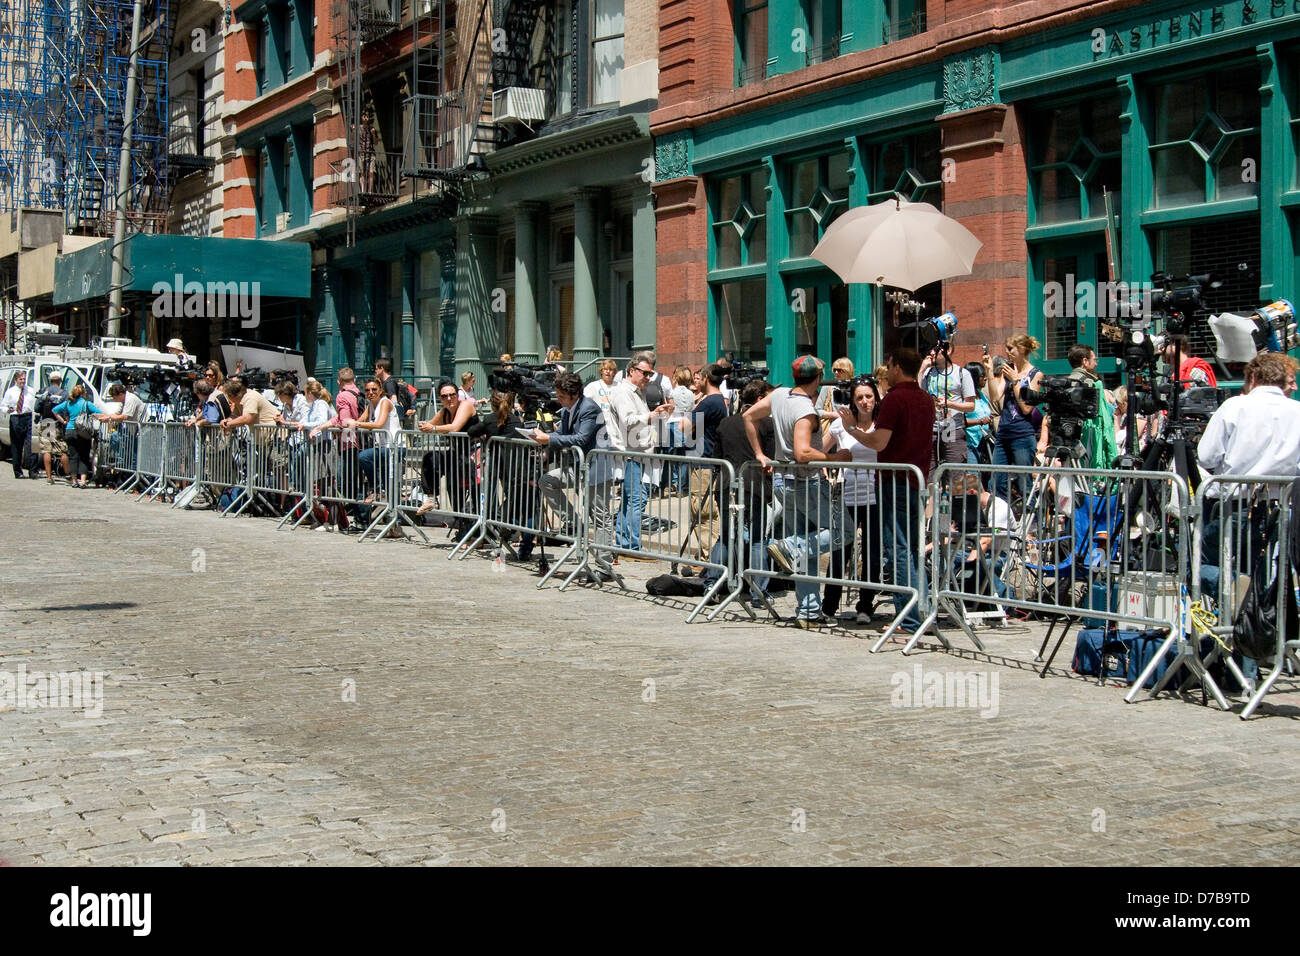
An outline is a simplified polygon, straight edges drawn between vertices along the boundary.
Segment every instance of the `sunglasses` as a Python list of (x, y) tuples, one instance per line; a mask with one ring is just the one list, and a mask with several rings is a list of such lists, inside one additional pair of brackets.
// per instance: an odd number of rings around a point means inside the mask
[(655, 371), (651, 368), (634, 367), (633, 371), (637, 371), (645, 375), (652, 375)]
[(445, 393), (440, 393), (439, 397), (444, 400), (453, 399), (455, 398), (457, 393), (453, 392), (449, 392)]

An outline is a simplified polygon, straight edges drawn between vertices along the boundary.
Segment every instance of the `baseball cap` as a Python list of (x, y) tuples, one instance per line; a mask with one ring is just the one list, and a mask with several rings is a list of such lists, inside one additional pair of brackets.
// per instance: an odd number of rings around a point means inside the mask
[(809, 378), (824, 370), (824, 362), (813, 355), (804, 355), (795, 359), (792, 364), (792, 372), (796, 378)]

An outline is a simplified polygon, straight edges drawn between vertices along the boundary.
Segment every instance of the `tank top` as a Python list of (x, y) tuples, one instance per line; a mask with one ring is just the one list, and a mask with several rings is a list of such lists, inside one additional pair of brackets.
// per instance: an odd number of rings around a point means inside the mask
[(1005, 431), (1008, 437), (1035, 436), (1035, 431), (1031, 421), (1022, 413), (1016, 400), (1022, 387), (1029, 384), (1038, 371), (1034, 366), (1030, 365), (1023, 377), (1017, 380), (1014, 386), (1015, 395), (1005, 395), (1001, 415), (999, 421), (999, 436)]
[(375, 430), (375, 445), (380, 447), (395, 444), (401, 429), (400, 415), (391, 399), (384, 397), (372, 408), (371, 418), (376, 421), (379, 417), (383, 406), (386, 402), (389, 409), (387, 418), (383, 427)]

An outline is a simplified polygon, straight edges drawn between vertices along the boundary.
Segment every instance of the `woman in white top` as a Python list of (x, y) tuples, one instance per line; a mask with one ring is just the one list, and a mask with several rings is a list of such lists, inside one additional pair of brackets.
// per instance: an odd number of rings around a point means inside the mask
[(618, 371), (617, 363), (612, 359), (605, 359), (599, 366), (599, 378), (587, 384), (584, 389), (583, 395), (600, 406), (605, 422), (606, 431), (612, 430), (614, 426), (611, 420), (610, 397), (615, 384), (615, 378)]
[(369, 504), (380, 491), (380, 484), (375, 477), (377, 468), (386, 473), (389, 456), (388, 446), (394, 444), (400, 434), (401, 426), (400, 418), (391, 399), (385, 395), (382, 383), (376, 378), (371, 378), (366, 384), (364, 392), (368, 404), (360, 420), (347, 419), (343, 423), (344, 428), (354, 426), (360, 431), (370, 431), (373, 436), (373, 446), (362, 449), (358, 456), (360, 469), (375, 491), (365, 499)]
[[(678, 366), (674, 371), (674, 386), (670, 394), (673, 410), (668, 419), (668, 447), (672, 450), (672, 454), (685, 456), (688, 452), (688, 438), (692, 433), (692, 415), (697, 399), (691, 388), (694, 372), (687, 366)], [(670, 485), (669, 494), (676, 494), (689, 489), (689, 468), (684, 464), (676, 464), (670, 474)]]
[[(861, 467), (878, 462), (877, 453), (860, 442), (846, 430), (843, 422), (838, 417), (829, 425), (823, 448), (828, 453), (836, 449), (849, 450), (853, 463), (843, 469), (843, 501), (846, 511), (846, 520), (857, 525), (861, 532), (861, 545), (865, 574), (859, 578), (854, 552), (855, 535), (842, 550), (831, 552), (831, 577), (845, 577), (867, 581), (881, 581), (879, 537), (881, 524), (876, 493), (874, 469)], [(870, 623), (876, 592), (867, 588), (860, 589), (855, 611), (838, 612), (843, 586), (829, 583), (824, 590), (823, 614), (863, 624)], [(858, 427), (869, 428), (880, 401), (873, 378), (866, 377), (854, 387), (851, 408)]]
[(325, 423), (334, 415), (331, 409), (331, 395), (317, 379), (309, 378), (304, 389), (304, 394), (307, 405), (307, 410), (303, 420), (299, 422), (297, 426), (299, 430), (312, 429)]

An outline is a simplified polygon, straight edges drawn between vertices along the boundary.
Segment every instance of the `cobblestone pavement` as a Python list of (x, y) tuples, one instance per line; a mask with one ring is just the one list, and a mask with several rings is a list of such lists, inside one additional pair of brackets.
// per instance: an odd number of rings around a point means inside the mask
[[(868, 653), (865, 632), (807, 632), (740, 619), (685, 626), (683, 607), (604, 589), (535, 590), (529, 569), (494, 566), (478, 555), (449, 563), (444, 545), (363, 544), (339, 535), (278, 531), (265, 519), (229, 519), (5, 476), (0, 482), (0, 672), (102, 671), (103, 714), (12, 706), (0, 718), (0, 859), (12, 864), (805, 863), (931, 864), (1294, 863), (1300, 843), (1300, 714), (1294, 682), (1251, 722), (1174, 697), (1125, 706), (1121, 691), (1055, 671), (1042, 681), (1030, 665), (1041, 633), (1023, 626), (988, 634), (989, 655)], [(973, 672), (986, 678), (984, 707), (895, 707), (920, 666), (924, 673)]]

